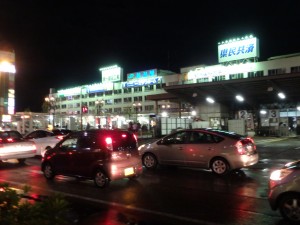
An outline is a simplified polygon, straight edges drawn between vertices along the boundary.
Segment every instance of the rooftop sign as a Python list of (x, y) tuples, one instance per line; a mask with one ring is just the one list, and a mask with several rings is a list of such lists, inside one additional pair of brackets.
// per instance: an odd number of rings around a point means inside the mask
[(220, 43), (219, 42), (218, 49), (218, 59), (219, 63), (230, 62), (228, 61), (233, 61), (250, 58), (254, 58), (259, 57), (259, 40), (251, 35), (245, 37), (231, 40)]
[(111, 66), (98, 69), (101, 71), (102, 77), (102, 83), (113, 82), (121, 81), (121, 79), (123, 72), (122, 68), (116, 65)]
[(127, 79), (128, 81), (131, 80), (139, 79), (144, 78), (142, 79), (148, 78), (152, 78), (157, 76), (157, 69), (152, 69), (150, 70), (144, 71), (132, 73), (127, 74)]

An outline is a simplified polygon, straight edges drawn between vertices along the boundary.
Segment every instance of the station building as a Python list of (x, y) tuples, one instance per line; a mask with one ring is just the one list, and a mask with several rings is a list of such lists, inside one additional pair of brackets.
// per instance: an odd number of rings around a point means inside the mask
[(53, 99), (51, 119), (55, 125), (68, 127), (74, 129), (83, 129), (88, 122), (92, 127), (127, 128), (129, 122), (137, 122), (148, 130), (152, 128), (159, 129), (158, 133), (163, 135), (169, 133), (175, 129), (191, 127), (207, 127), (232, 130), (245, 134), (251, 132), (260, 135), (287, 135), (298, 130), (300, 125), (299, 97), (300, 77), (300, 54), (294, 54), (272, 57), (264, 61), (259, 61), (259, 39), (250, 35), (239, 39), (225, 41), (218, 44), (218, 57), (219, 63), (215, 65), (199, 65), (183, 68), (178, 73), (157, 69), (153, 69), (123, 74), (123, 68), (116, 65), (102, 68), (100, 70), (102, 78), (99, 83), (90, 84), (58, 90), (51, 89), (49, 96)]

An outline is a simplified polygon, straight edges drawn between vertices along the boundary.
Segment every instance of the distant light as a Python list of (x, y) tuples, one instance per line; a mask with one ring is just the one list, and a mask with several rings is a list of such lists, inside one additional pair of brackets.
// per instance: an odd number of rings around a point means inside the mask
[(196, 111), (194, 109), (191, 113), (192, 116), (196, 116)]
[(264, 115), (268, 113), (267, 112), (265, 109), (261, 109), (263, 110), (260, 110), (260, 114)]
[(236, 99), (240, 102), (243, 102), (244, 100), (243, 96), (239, 95), (236, 95)]
[(210, 103), (214, 103), (215, 102), (213, 98), (209, 97), (208, 98), (207, 96), (206, 101)]
[(11, 64), (10, 62), (4, 61), (0, 63), (0, 72), (15, 73), (16, 73), (16, 70), (15, 65)]
[(297, 110), (300, 111), (300, 106), (297, 106)]
[(279, 93), (278, 94), (279, 98), (284, 99), (286, 98), (285, 94), (281, 92)]
[(166, 112), (162, 112), (162, 117), (168, 117), (168, 113)]

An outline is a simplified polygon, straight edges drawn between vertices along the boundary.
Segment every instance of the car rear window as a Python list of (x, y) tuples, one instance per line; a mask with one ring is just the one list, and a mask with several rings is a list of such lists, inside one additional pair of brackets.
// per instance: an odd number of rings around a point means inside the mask
[(12, 139), (14, 141), (19, 141), (23, 139), (22, 135), (19, 132), (15, 131), (3, 131), (5, 132), (0, 132), (0, 140), (1, 138), (2, 142), (6, 142), (8, 139)]
[(106, 138), (111, 138), (113, 150), (116, 151), (126, 150), (133, 149), (137, 149), (137, 141), (133, 133), (126, 131), (115, 130), (111, 130), (105, 131), (103, 129), (103, 131), (99, 133), (100, 142), (103, 144), (107, 144), (105, 142)]
[(214, 133), (227, 137), (239, 140), (239, 139), (243, 139), (247, 137), (244, 136), (233, 132), (218, 130), (209, 130), (207, 131), (212, 131)]

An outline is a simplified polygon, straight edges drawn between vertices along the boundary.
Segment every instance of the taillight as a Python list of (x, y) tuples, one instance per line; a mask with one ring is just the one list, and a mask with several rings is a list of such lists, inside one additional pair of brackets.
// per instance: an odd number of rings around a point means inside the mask
[(11, 138), (7, 138), (7, 142), (10, 142), (11, 143), (15, 141)]
[(112, 142), (112, 138), (111, 137), (107, 137), (105, 140), (106, 146), (108, 149), (112, 151), (113, 149)]
[(246, 153), (245, 147), (241, 141), (238, 141), (235, 146), (237, 148), (237, 152), (241, 155), (247, 154)]

